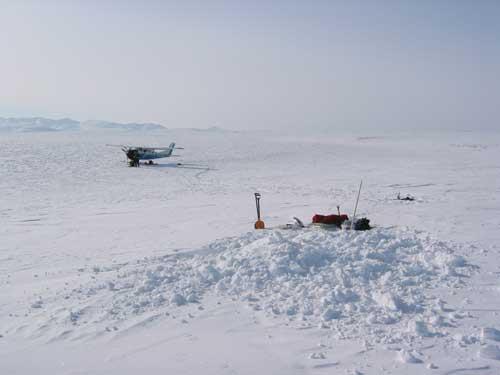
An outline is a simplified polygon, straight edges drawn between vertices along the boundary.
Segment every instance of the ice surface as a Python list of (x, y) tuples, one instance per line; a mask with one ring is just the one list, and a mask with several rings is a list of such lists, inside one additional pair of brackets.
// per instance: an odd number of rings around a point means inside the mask
[[(500, 302), (498, 166), (500, 136), (493, 134), (468, 133), (392, 135), (328, 135), (299, 137), (262, 133), (232, 133), (219, 131), (165, 130), (162, 135), (132, 132), (0, 133), (2, 176), (0, 180), (0, 367), (3, 373), (52, 373), (133, 374), (138, 372), (191, 374), (256, 373), (290, 374), (335, 371), (341, 373), (418, 374), (425, 368), (397, 358), (403, 350), (447, 373), (497, 374), (500, 369), (495, 353)], [(314, 229), (250, 232), (256, 219), (253, 192), (261, 191), (263, 219), (269, 227), (285, 224), (295, 215), (307, 223), (315, 213), (336, 213), (336, 205), (351, 215), (360, 178), (364, 181), (358, 212), (377, 227), (371, 232), (359, 233)], [(103, 145), (124, 143), (164, 145), (174, 141), (185, 147), (179, 158), (163, 160), (156, 167), (127, 168), (121, 151)], [(396, 201), (397, 192), (417, 197), (415, 202)], [(311, 353), (321, 353), (324, 358), (310, 359)]]

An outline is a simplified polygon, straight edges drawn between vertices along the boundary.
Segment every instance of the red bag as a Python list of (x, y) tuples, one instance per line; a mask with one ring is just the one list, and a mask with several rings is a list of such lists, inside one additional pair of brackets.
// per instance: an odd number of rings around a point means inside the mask
[(312, 219), (313, 224), (314, 223), (319, 223), (331, 225), (336, 225), (337, 227), (341, 227), (342, 223), (347, 220), (348, 220), (348, 216), (344, 214), (340, 215), (323, 215), (315, 214)]

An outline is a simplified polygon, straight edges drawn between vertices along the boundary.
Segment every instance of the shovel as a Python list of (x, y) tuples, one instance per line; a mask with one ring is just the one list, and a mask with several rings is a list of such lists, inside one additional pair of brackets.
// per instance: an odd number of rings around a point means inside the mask
[(260, 193), (255, 193), (256, 206), (257, 212), (257, 216), (258, 220), (255, 222), (254, 227), (256, 229), (263, 229), (265, 228), (265, 224), (264, 223), (261, 219), (260, 214), (260, 199), (261, 197)]

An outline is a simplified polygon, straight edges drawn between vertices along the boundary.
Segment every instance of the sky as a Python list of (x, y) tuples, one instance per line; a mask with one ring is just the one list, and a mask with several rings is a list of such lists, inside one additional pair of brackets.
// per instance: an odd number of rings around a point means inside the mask
[(395, 1), (263, 1), (125, 1), (53, 1), (0, 0), (0, 117), (19, 116), (71, 117), (80, 120), (98, 119), (123, 122), (157, 122), (169, 127), (201, 127), (218, 126), (230, 129), (420, 129), (499, 129), (500, 123), (500, 1), (479, 0)]

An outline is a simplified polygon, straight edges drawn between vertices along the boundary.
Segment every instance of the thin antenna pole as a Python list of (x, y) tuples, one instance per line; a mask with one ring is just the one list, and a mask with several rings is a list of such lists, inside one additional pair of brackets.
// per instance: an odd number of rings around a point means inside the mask
[(359, 188), (358, 193), (354, 210), (353, 216), (351, 222), (351, 230), (353, 227), (357, 210), (360, 194), (362, 186), (362, 180), (361, 180)]

